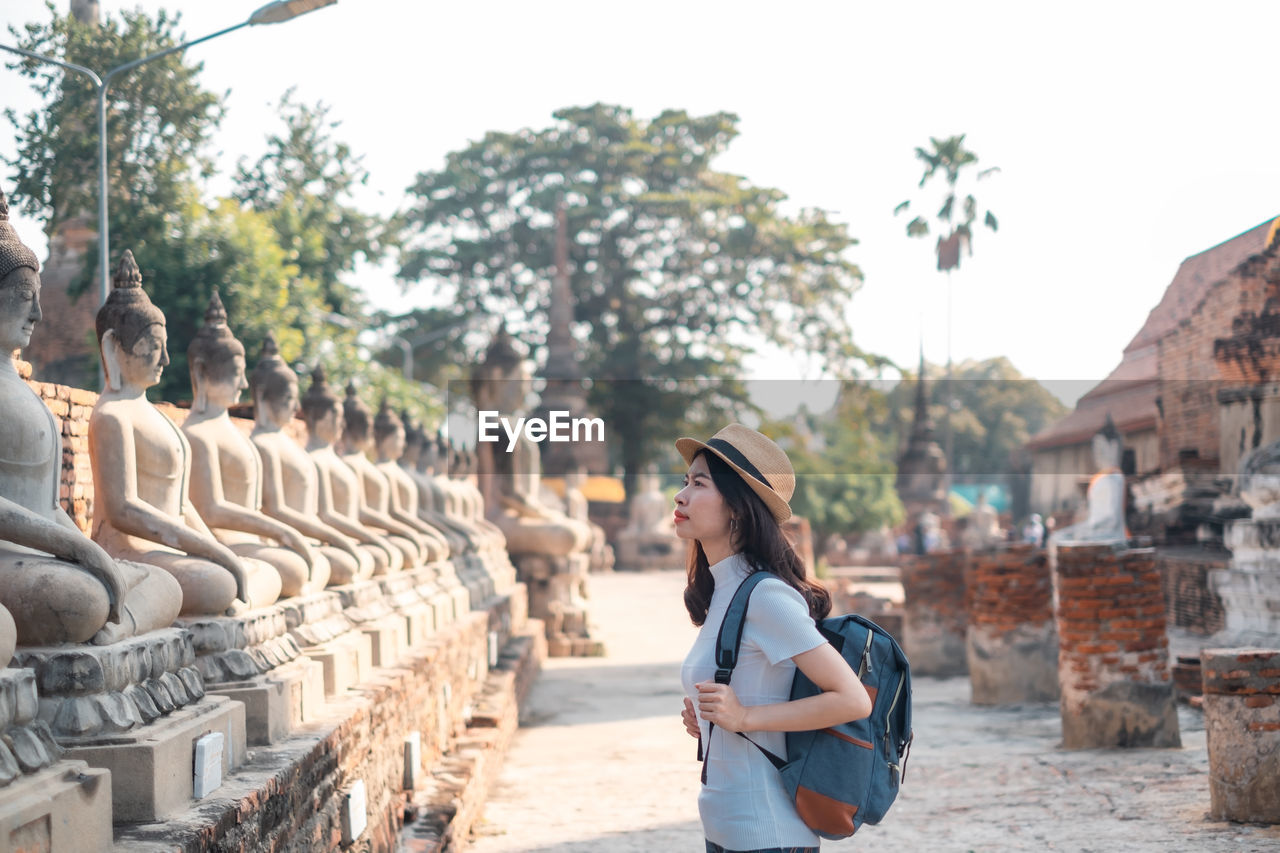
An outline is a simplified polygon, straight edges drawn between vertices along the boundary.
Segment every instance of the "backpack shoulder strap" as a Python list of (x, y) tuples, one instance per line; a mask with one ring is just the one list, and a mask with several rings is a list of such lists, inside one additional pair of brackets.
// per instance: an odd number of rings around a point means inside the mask
[(738, 659), (739, 648), (746, 620), (746, 614), (750, 596), (755, 587), (769, 575), (766, 571), (755, 571), (747, 576), (738, 587), (725, 613), (717, 638), (715, 657), (716, 668), (715, 683), (728, 684)]

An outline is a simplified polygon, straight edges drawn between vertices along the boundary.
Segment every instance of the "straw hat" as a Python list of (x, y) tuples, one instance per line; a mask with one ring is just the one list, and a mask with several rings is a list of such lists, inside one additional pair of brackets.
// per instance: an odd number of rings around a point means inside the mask
[(786, 453), (773, 441), (761, 433), (741, 424), (733, 423), (722, 429), (706, 442), (686, 437), (678, 439), (674, 445), (687, 464), (692, 464), (695, 455), (704, 448), (717, 456), (739, 474), (747, 485), (763, 500), (777, 522), (784, 522), (792, 516), (789, 501), (795, 490), (795, 473)]

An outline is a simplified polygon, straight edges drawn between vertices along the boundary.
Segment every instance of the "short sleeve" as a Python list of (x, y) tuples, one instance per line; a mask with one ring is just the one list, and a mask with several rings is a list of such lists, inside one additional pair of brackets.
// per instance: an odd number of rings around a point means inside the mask
[(819, 646), (826, 641), (817, 629), (804, 598), (799, 592), (780, 579), (769, 578), (759, 583), (753, 592), (749, 603), (743, 640), (757, 646), (772, 666)]

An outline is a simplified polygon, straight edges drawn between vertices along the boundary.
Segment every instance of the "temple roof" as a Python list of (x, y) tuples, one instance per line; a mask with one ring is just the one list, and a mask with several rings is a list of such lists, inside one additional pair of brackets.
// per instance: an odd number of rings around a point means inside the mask
[(1159, 302), (1150, 312), (1143, 326), (1125, 348), (1121, 362), (1109, 375), (1080, 398), (1074, 411), (1035, 435), (1026, 445), (1028, 449), (1035, 450), (1087, 442), (1102, 426), (1109, 411), (1119, 431), (1125, 433), (1154, 428), (1157, 416), (1156, 401), (1158, 394), (1158, 341), (1195, 313), (1212, 286), (1226, 278), (1235, 268), (1252, 256), (1264, 251), (1275, 220), (1268, 220), (1245, 232), (1184, 260)]

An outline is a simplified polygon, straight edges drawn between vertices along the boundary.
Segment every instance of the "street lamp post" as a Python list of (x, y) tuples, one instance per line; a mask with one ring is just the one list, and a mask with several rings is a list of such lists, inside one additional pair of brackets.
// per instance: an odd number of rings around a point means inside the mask
[(100, 76), (89, 68), (23, 49), (0, 44), (0, 49), (85, 74), (92, 80), (97, 96), (97, 109), (99, 144), (99, 202), (98, 207), (99, 247), (100, 303), (105, 303), (110, 291), (108, 203), (109, 190), (108, 175), (106, 116), (106, 96), (111, 83), (117, 76), (155, 59), (166, 56), (247, 26), (280, 23), (337, 2), (337, 0), (276, 0), (258, 9), (245, 21), (213, 33), (134, 60), (112, 69)]

